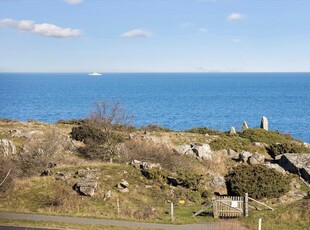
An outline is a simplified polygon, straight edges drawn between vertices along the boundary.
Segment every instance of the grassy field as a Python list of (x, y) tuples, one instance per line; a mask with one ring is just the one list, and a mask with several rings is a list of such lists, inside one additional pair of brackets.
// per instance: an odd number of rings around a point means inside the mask
[(250, 211), (249, 217), (240, 219), (245, 224), (252, 229), (257, 229), (258, 223), (258, 219), (262, 217), (262, 229), (267, 230), (304, 230), (309, 229), (310, 225), (310, 199), (305, 199), (303, 200), (297, 201), (290, 204), (280, 205), (276, 206), (274, 211), (269, 210), (259, 211)]

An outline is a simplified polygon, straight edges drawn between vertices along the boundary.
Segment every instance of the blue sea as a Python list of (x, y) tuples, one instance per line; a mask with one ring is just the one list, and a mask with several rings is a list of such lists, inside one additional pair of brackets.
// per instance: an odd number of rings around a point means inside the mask
[(310, 143), (310, 73), (108, 73), (98, 77), (92, 77), (85, 73), (0, 73), (0, 117), (24, 120), (33, 119), (45, 122), (55, 122), (62, 119), (84, 118), (93, 110), (95, 101), (107, 100), (111, 102), (120, 101), (122, 105), (134, 115), (134, 124), (138, 126), (149, 124), (158, 124), (176, 130), (182, 130), (194, 127), (203, 126), (224, 131), (229, 130), (232, 126), (239, 130), (243, 121), (247, 121), (250, 127), (259, 127), (262, 116), (266, 116), (269, 120), (270, 129), (292, 134), (292, 135)]

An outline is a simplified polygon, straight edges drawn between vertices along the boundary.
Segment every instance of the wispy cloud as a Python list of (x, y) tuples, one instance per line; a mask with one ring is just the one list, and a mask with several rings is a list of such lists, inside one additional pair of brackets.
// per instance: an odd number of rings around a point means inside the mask
[(238, 21), (246, 18), (247, 16), (243, 14), (237, 13), (234, 13), (230, 14), (227, 18), (227, 20), (232, 21)]
[(121, 36), (121, 37), (128, 38), (143, 37), (151, 37), (152, 35), (152, 33), (151, 32), (140, 29), (134, 29), (123, 33)]
[(48, 37), (63, 38), (77, 37), (81, 35), (81, 31), (79, 29), (63, 28), (60, 27), (56, 25), (47, 23), (38, 24), (33, 21), (29, 20), (15, 20), (8, 18), (0, 20), (0, 26), (9, 27), (17, 29), (20, 31), (25, 32), (30, 32), (38, 34), (42, 36)]
[(73, 5), (79, 4), (83, 2), (83, 0), (63, 0), (67, 3)]

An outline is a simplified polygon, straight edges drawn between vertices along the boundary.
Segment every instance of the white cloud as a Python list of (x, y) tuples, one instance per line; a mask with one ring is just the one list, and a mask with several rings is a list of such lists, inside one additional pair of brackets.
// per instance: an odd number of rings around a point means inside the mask
[(128, 31), (122, 34), (121, 36), (127, 38), (142, 37), (151, 37), (152, 35), (152, 33), (151, 32), (140, 29), (134, 29), (129, 31)]
[(79, 4), (83, 2), (83, 0), (63, 0), (67, 3), (73, 5)]
[(197, 31), (202, 32), (207, 32), (207, 29), (202, 27), (197, 29), (199, 30)]
[(15, 28), (21, 31), (35, 33), (43, 36), (50, 37), (62, 38), (77, 37), (81, 35), (81, 31), (79, 29), (63, 28), (60, 27), (53, 24), (45, 23), (39, 24), (35, 24), (35, 22), (34, 21), (26, 20), (15, 20), (7, 18), (8, 19), (4, 19), (0, 20), (0, 26), (10, 27)]
[(243, 15), (239, 13), (233, 13), (231, 14), (226, 18), (231, 21), (236, 21), (246, 18), (246, 15)]

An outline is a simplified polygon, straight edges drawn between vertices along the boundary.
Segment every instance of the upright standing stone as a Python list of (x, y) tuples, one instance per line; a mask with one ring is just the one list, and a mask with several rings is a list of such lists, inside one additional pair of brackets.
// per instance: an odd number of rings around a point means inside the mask
[(242, 126), (242, 131), (244, 131), (248, 129), (249, 128), (247, 122), (245, 121), (243, 121)]
[(261, 128), (268, 131), (268, 119), (264, 116), (263, 115), (261, 122), (260, 128)]
[(235, 128), (233, 127), (231, 127), (230, 132), (229, 134), (232, 135), (236, 135), (237, 134)]

